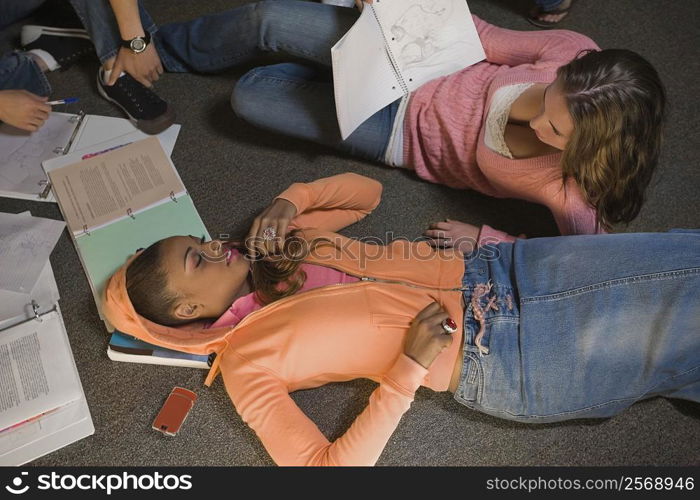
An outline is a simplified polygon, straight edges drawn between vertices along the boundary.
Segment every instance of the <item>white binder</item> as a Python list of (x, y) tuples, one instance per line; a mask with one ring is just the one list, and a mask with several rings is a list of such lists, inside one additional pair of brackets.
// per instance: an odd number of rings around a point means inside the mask
[[(0, 122), (0, 196), (38, 201), (55, 202), (48, 180), (42, 166), (43, 161), (88, 149), (96, 151), (110, 147), (108, 144), (101, 148), (102, 142), (119, 145), (150, 137), (139, 130), (127, 119), (85, 114), (82, 111), (76, 114), (52, 112), (49, 118), (39, 130), (33, 133), (25, 132)], [(157, 135), (162, 142), (167, 153), (171, 154), (181, 126), (176, 124)]]
[[(58, 449), (94, 433), (94, 427), (71, 350), (58, 302), (59, 294), (50, 263), (47, 257), (43, 267), (33, 286), (20, 290), (0, 289), (0, 376), (3, 382), (3, 400), (0, 404), (0, 465), (21, 465)], [(0, 247), (0, 267), (10, 261), (6, 248)], [(21, 222), (33, 219), (25, 214), (11, 215)], [(28, 255), (32, 253), (31, 248), (25, 248)]]

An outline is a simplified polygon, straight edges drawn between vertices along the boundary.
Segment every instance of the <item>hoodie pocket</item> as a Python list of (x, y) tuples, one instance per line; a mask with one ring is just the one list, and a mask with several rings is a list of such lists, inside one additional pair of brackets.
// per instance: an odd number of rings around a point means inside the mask
[(371, 317), (372, 324), (376, 327), (383, 328), (381, 327), (388, 328), (409, 329), (414, 318), (411, 316), (395, 314), (373, 313), (372, 312)]

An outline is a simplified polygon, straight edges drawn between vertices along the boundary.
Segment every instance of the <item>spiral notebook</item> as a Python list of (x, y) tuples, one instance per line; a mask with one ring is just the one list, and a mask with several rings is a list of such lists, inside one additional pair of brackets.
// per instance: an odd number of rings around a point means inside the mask
[(175, 235), (193, 235), (210, 237), (180, 177), (157, 136), (130, 143), (110, 146), (106, 152), (72, 155), (43, 162), (53, 190), (87, 276), (101, 317), (101, 298), (107, 280), (138, 248), (144, 248), (161, 239)]
[[(44, 161), (74, 152), (81, 151), (103, 142), (117, 139), (122, 143), (142, 139), (148, 136), (134, 127), (127, 119), (85, 114), (82, 111), (76, 114), (52, 112), (48, 119), (38, 131), (31, 133), (17, 129), (7, 124), (0, 124), (0, 196), (15, 198), (54, 202), (49, 183), (41, 164)], [(173, 125), (159, 135), (168, 152), (172, 151), (181, 125)]]
[(433, 79), (460, 70), (484, 59), (485, 54), (468, 7), (464, 0), (376, 0), (371, 4), (365, 4), (362, 13), (356, 22), (331, 50), (336, 110), (342, 138), (347, 139), (354, 130), (376, 112)]

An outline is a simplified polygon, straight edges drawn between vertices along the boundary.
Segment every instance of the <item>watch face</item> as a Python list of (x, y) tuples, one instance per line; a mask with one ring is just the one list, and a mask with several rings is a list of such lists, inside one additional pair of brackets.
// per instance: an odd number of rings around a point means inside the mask
[(138, 37), (131, 40), (130, 45), (131, 50), (137, 53), (143, 52), (145, 49), (147, 44), (146, 43), (142, 38)]

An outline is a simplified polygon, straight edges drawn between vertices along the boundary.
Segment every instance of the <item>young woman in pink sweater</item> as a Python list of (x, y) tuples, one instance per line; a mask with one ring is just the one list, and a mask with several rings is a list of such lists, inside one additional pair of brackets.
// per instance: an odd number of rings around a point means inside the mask
[[(306, 61), (253, 68), (238, 81), (232, 93), (232, 106), (237, 115), (261, 128), (329, 145), (353, 155), (414, 170), (423, 179), (457, 188), (476, 190), (491, 196), (523, 199), (549, 206), (562, 234), (590, 234), (609, 230), (613, 224), (629, 222), (638, 214), (659, 154), (665, 91), (655, 70), (644, 58), (628, 50), (601, 50), (589, 37), (566, 30), (523, 32), (499, 28), (474, 17), (487, 60), (425, 84), (407, 98), (396, 101), (368, 119), (345, 142), (340, 139), (334, 103), (330, 49), (357, 20), (358, 10), (293, 0), (262, 1), (184, 23), (172, 23), (159, 29), (155, 43), (166, 46), (164, 61), (168, 68), (207, 73), (249, 62), (268, 52), (281, 53)], [(451, 245), (458, 236), (476, 236), (472, 227), (449, 222), (437, 227), (444, 232), (441, 243)], [(481, 235), (503, 240), (507, 235), (484, 228)]]
[[(457, 188), (472, 189), (496, 197), (524, 199), (549, 206), (562, 234), (590, 234), (609, 230), (613, 224), (629, 222), (638, 214), (659, 153), (665, 91), (655, 70), (643, 57), (626, 50), (601, 50), (589, 37), (566, 30), (523, 32), (499, 28), (474, 17), (487, 60), (427, 83), (409, 96), (386, 107), (367, 120), (345, 141), (341, 140), (336, 119), (329, 50), (356, 20), (359, 11), (319, 3), (282, 0), (249, 4), (226, 12), (160, 28), (155, 43), (167, 45), (168, 67), (194, 71), (213, 71), (249, 62), (265, 53), (278, 52), (306, 61), (254, 68), (238, 80), (232, 95), (232, 107), (239, 116), (261, 128), (329, 145), (356, 156), (414, 170), (423, 179)], [(451, 245), (457, 236), (477, 236), (471, 227), (448, 221), (438, 226), (446, 237), (441, 243)], [(507, 235), (484, 227), (481, 235), (503, 240)]]

